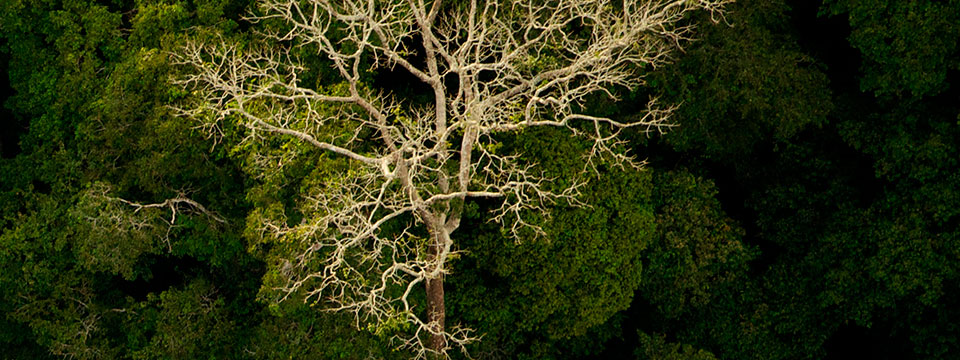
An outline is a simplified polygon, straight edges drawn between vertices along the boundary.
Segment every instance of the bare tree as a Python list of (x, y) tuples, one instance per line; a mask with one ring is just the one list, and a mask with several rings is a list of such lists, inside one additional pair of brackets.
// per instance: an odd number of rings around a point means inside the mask
[[(476, 338), (468, 329), (445, 324), (444, 276), (455, 247), (452, 235), (460, 225), (464, 202), (469, 198), (496, 198), (501, 205), (491, 217), (518, 240), (525, 231), (545, 235), (526, 215), (545, 215), (550, 205), (559, 200), (577, 204), (579, 182), (559, 191), (521, 154), (502, 154), (495, 151), (496, 135), (538, 126), (561, 127), (592, 141), (592, 149), (584, 155), (589, 163), (598, 156), (612, 157), (619, 165), (641, 166), (624, 152), (620, 135), (624, 129), (661, 130), (671, 110), (651, 102), (643, 116), (626, 122), (583, 114), (585, 97), (598, 92), (614, 97), (613, 87), (635, 88), (643, 84), (636, 66), (659, 66), (690, 34), (691, 28), (680, 23), (686, 13), (701, 9), (719, 17), (727, 0), (471, 0), (446, 4), (440, 0), (261, 0), (253, 22), (277, 21), (287, 24), (284, 31), (262, 30), (260, 35), (278, 45), (239, 45), (227, 42), (187, 44), (174, 59), (188, 71), (176, 82), (195, 94), (198, 100), (178, 108), (180, 114), (202, 120), (205, 129), (216, 135), (224, 122), (240, 123), (248, 129), (247, 142), (270, 136), (288, 136), (351, 160), (352, 169), (301, 198), (300, 209), (305, 219), (295, 226), (282, 219), (261, 223), (261, 235), (303, 244), (303, 252), (280, 265), (287, 279), (281, 294), (302, 294), (307, 301), (324, 302), (329, 310), (354, 312), (358, 320), (378, 324), (399, 320), (412, 326), (412, 331), (400, 339), (420, 357), (444, 354), (454, 346), (462, 347)], [(432, 89), (432, 103), (425, 107), (362, 83), (361, 74), (371, 71), (373, 67), (401, 68)], [(316, 49), (340, 77), (339, 85), (321, 89), (302, 84), (303, 59), (294, 55), (292, 48)], [(422, 282), (426, 288), (426, 309), (416, 309), (409, 296)], [(400, 230), (385, 231), (386, 224), (404, 223)], [(260, 156), (265, 163), (276, 159)]]

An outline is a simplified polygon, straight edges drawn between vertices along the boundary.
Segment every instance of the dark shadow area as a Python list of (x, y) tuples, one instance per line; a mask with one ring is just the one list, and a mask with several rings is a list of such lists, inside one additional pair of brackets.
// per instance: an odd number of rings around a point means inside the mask
[(10, 55), (3, 50), (6, 46), (6, 39), (0, 39), (0, 157), (5, 158), (13, 158), (21, 152), (18, 142), (21, 135), (26, 133), (27, 127), (18, 120), (12, 111), (5, 106), (8, 99), (14, 95), (14, 91), (11, 86), (8, 73), (9, 73)]
[(861, 55), (859, 51), (850, 46), (848, 39), (851, 33), (851, 29), (848, 20), (845, 16), (818, 16), (823, 0), (812, 1), (808, 0), (791, 0), (787, 2), (791, 9), (789, 13), (797, 41), (805, 53), (814, 57), (820, 63), (826, 65), (825, 73), (830, 80), (830, 85), (834, 92), (859, 92), (859, 67), (861, 63)]
[(883, 326), (875, 323), (872, 328), (850, 325), (841, 326), (826, 342), (824, 346), (826, 353), (825, 359), (830, 360), (866, 359), (877, 360), (910, 359), (914, 358), (908, 338), (903, 334), (891, 334), (890, 326)]
[(28, 325), (7, 319), (0, 319), (0, 353), (0, 357), (7, 359), (58, 359), (50, 351), (37, 343), (36, 335)]
[(732, 163), (726, 164), (711, 160), (704, 154), (697, 152), (678, 152), (658, 136), (648, 140), (645, 146), (638, 148), (636, 152), (642, 156), (648, 155), (649, 166), (656, 171), (666, 171), (686, 169), (706, 179), (713, 181), (717, 189), (716, 197), (725, 215), (733, 220), (743, 228), (745, 233), (742, 242), (759, 250), (759, 255), (751, 264), (751, 271), (756, 275), (761, 273), (783, 253), (784, 249), (777, 244), (764, 238), (759, 230), (757, 213), (746, 204), (756, 187), (752, 182), (752, 176), (742, 170), (774, 165), (776, 155), (769, 142), (763, 142), (756, 145), (749, 164)]
[[(384, 89), (402, 99), (413, 99), (417, 102), (426, 100), (426, 96), (432, 98), (433, 91), (431, 87), (423, 82), (412, 73), (399, 64), (395, 65), (391, 67), (381, 63), (373, 76), (373, 88), (377, 88)], [(422, 69), (426, 68), (425, 52), (420, 37), (404, 39), (402, 48), (406, 49), (410, 54), (404, 58), (415, 68)]]
[(629, 139), (632, 146), (628, 153), (636, 155), (638, 159), (644, 159), (649, 163), (648, 168), (658, 171), (670, 171), (680, 169), (691, 164), (698, 154), (677, 151), (674, 147), (666, 143), (663, 137), (668, 135), (661, 134), (646, 134), (638, 132)]
[(946, 112), (946, 116), (957, 116), (960, 108), (960, 80), (960, 69), (952, 69), (947, 72), (945, 81), (946, 89), (925, 100), (929, 103), (931, 108)]
[(238, 24), (237, 32), (248, 32), (250, 29), (255, 27), (255, 25), (249, 21), (242, 19), (245, 17), (250, 15), (250, 11), (255, 8), (254, 0), (229, 0), (224, 7), (224, 12), (225, 18), (233, 21)]
[(50, 194), (52, 190), (51, 185), (46, 182), (36, 179), (30, 181), (34, 191), (41, 194)]
[(661, 322), (655, 316), (658, 312), (655, 306), (645, 299), (639, 291), (634, 293), (634, 297), (629, 308), (616, 316), (622, 316), (620, 324), (621, 333), (604, 344), (604, 348), (602, 352), (594, 356), (583, 358), (593, 360), (616, 359), (631, 359), (635, 357), (634, 352), (640, 345), (638, 331), (643, 331), (649, 333), (655, 332), (662, 328)]
[(203, 263), (191, 257), (170, 257), (151, 255), (142, 261), (143, 265), (147, 270), (145, 274), (132, 281), (126, 280), (119, 276), (113, 277), (114, 286), (127, 296), (133, 297), (137, 301), (143, 301), (147, 299), (147, 295), (151, 293), (157, 294), (173, 287), (185, 284), (189, 278), (197, 276), (206, 268)]
[(747, 168), (770, 166), (775, 162), (775, 154), (770, 143), (763, 142), (756, 145), (753, 151), (752, 161), (756, 164), (744, 167), (739, 165), (726, 165), (711, 161), (707, 162), (700, 167), (705, 170), (706, 177), (714, 181), (717, 188), (717, 199), (720, 203), (724, 213), (744, 229), (743, 243), (758, 250), (757, 257), (750, 262), (751, 277), (761, 274), (783, 254), (784, 248), (762, 236), (756, 210), (747, 206), (747, 202), (757, 190), (756, 185), (751, 183), (747, 177), (742, 171), (738, 171), (738, 167)]
[(833, 161), (836, 172), (836, 177), (845, 183), (850, 192), (851, 199), (858, 207), (865, 208), (869, 207), (881, 199), (886, 183), (876, 176), (875, 164), (876, 160), (870, 156), (853, 148), (840, 137), (839, 132), (829, 124), (823, 131), (802, 133), (800, 139), (815, 142), (821, 156)]

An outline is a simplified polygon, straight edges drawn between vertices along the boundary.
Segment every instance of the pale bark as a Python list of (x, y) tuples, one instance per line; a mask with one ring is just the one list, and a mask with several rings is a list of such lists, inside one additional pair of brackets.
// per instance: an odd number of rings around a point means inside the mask
[[(173, 57), (187, 69), (187, 76), (176, 80), (198, 100), (178, 107), (179, 114), (201, 120), (204, 128), (216, 136), (223, 121), (238, 122), (249, 129), (247, 141), (256, 141), (267, 134), (294, 137), (319, 149), (352, 159), (353, 171), (304, 196), (300, 211), (307, 215), (302, 225), (290, 226), (282, 219), (261, 224), (261, 235), (308, 244), (302, 254), (285, 264), (288, 283), (278, 291), (325, 304), (330, 310), (354, 312), (359, 320), (376, 324), (399, 318), (413, 325), (412, 335), (398, 337), (420, 357), (460, 347), (476, 339), (469, 330), (445, 324), (442, 282), (455, 247), (451, 236), (460, 225), (464, 202), (473, 197), (499, 198), (501, 206), (490, 216), (517, 240), (528, 234), (546, 235), (537, 224), (526, 220), (528, 214), (548, 215), (548, 208), (558, 200), (577, 205), (581, 181), (562, 189), (551, 188), (546, 177), (522, 155), (495, 152), (496, 134), (538, 126), (562, 127), (594, 143), (585, 156), (589, 167), (601, 155), (629, 167), (643, 164), (625, 153), (620, 132), (631, 127), (651, 132), (663, 128), (672, 108), (659, 108), (654, 98), (643, 116), (621, 121), (581, 113), (587, 96), (599, 92), (614, 98), (613, 87), (636, 88), (644, 81), (634, 68), (660, 66), (691, 32), (690, 27), (679, 24), (687, 12), (701, 9), (722, 17), (722, 6), (731, 0), (612, 1), (602, 0), (565, 0), (537, 1), (477, 0), (446, 6), (438, 0), (259, 0), (259, 12), (248, 20), (282, 19), (289, 31), (262, 34), (287, 45), (315, 47), (340, 77), (340, 87), (317, 89), (300, 82), (301, 62), (284, 47), (253, 45), (242, 49), (232, 43), (190, 43)], [(427, 107), (414, 106), (361, 82), (363, 59), (374, 59), (373, 67), (400, 67), (431, 88), (434, 103)], [(422, 282), (428, 288), (426, 310), (416, 309), (408, 295)], [(383, 225), (406, 218), (414, 219), (400, 234), (382, 232)], [(425, 63), (422, 68), (412, 64), (407, 46), (417, 40)], [(432, 234), (426, 245), (416, 245), (417, 228)], [(282, 164), (284, 159), (262, 155), (258, 161)], [(350, 129), (351, 136), (342, 136), (331, 129)], [(344, 38), (330, 39), (332, 26)], [(323, 259), (321, 268), (309, 265), (319, 257)], [(391, 295), (394, 287), (405, 289), (400, 296)], [(447, 79), (455, 79), (458, 85), (446, 87)], [(370, 132), (374, 138), (359, 138)]]

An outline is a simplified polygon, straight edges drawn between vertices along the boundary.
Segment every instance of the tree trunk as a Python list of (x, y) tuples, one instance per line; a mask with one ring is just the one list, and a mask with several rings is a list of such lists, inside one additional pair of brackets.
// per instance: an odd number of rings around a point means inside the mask
[[(444, 301), (443, 274), (441, 273), (435, 278), (426, 280), (426, 284), (427, 300), (426, 304), (427, 318), (428, 323), (437, 327), (433, 329), (442, 333), (445, 329), (445, 306)], [(442, 353), (443, 349), (446, 347), (444, 335), (429, 334), (428, 347), (438, 355)], [(429, 255), (431, 260), (436, 258), (440, 253), (442, 246), (439, 237), (434, 237), (434, 242), (429, 247)]]

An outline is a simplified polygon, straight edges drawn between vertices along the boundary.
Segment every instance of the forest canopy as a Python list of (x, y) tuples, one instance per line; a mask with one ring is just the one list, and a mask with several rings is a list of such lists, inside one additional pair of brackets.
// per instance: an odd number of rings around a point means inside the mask
[(337, 358), (650, 359), (955, 359), (960, 352), (960, 1), (742, 0), (355, 1), (291, 0), (11, 0), (0, 2), (0, 93), (0, 358), (264, 359)]

